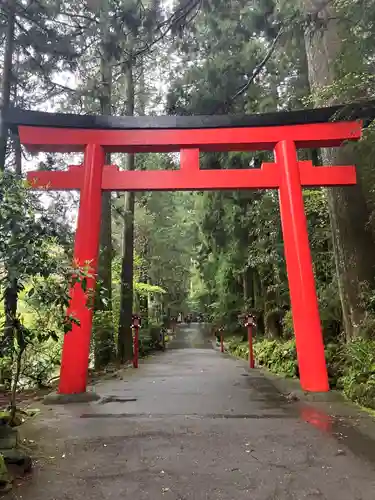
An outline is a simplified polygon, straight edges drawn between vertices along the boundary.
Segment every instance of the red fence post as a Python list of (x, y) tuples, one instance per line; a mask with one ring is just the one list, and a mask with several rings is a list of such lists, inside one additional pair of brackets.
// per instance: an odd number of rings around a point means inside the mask
[[(89, 265), (91, 277), (87, 279), (87, 292), (92, 291), (95, 285), (99, 247), (101, 216), (101, 198), (102, 170), (104, 163), (104, 152), (102, 146), (95, 144), (90, 144), (85, 147), (83, 174), (83, 182), (81, 188), (80, 201), (74, 251), (74, 258), (77, 265), (82, 266)], [(74, 324), (71, 330), (64, 337), (58, 394), (78, 394), (86, 392), (93, 311), (87, 305), (87, 295), (78, 282), (71, 291), (71, 298), (68, 313), (78, 320), (79, 324)]]
[(249, 366), (252, 370), (255, 366), (253, 348), (253, 328), (255, 324), (254, 318), (250, 315), (248, 315), (246, 319), (245, 327), (247, 327), (248, 334), (249, 354)]
[(223, 334), (224, 330), (224, 327), (221, 326), (220, 328), (219, 326), (215, 334), (216, 340), (217, 343), (217, 338), (220, 334), (220, 349), (221, 353), (224, 353), (224, 338)]
[(295, 144), (292, 140), (284, 140), (277, 144), (275, 150), (276, 160), (280, 170), (280, 186), (279, 191), (281, 220), (284, 239), (284, 247), (288, 276), (292, 311), (295, 334), (301, 386), (305, 391), (326, 392), (329, 388), (322, 333), (311, 256), (308, 239), (307, 224), (304, 207), (301, 184), (300, 171)]
[(133, 366), (134, 368), (138, 368), (139, 352), (139, 335), (140, 321), (140, 317), (136, 315), (133, 315), (133, 319), (132, 328), (134, 332), (133, 351)]

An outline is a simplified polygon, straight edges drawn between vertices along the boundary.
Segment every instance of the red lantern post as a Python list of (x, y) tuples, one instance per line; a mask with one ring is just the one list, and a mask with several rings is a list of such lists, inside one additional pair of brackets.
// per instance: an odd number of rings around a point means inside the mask
[(252, 370), (255, 366), (253, 348), (253, 328), (256, 326), (255, 319), (252, 315), (247, 315), (246, 317), (245, 323), (245, 327), (246, 327), (248, 332), (249, 352), (249, 366)]
[(171, 318), (171, 326), (172, 334), (174, 335), (176, 331), (177, 318), (174, 316), (172, 317)]
[(220, 347), (221, 353), (224, 353), (224, 347), (223, 334), (224, 328), (222, 327), (219, 328), (220, 338)]
[(139, 335), (140, 321), (140, 317), (137, 315), (133, 315), (132, 324), (132, 329), (134, 333), (133, 342), (133, 366), (134, 368), (138, 368), (139, 353)]

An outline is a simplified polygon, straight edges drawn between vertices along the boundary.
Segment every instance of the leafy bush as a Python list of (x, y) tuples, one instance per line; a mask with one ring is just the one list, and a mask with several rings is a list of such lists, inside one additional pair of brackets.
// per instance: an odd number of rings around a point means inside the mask
[(153, 351), (160, 350), (162, 345), (162, 326), (156, 326), (154, 325), (148, 328), (141, 328), (139, 336), (139, 353), (141, 357), (146, 356)]
[(375, 341), (359, 338), (345, 345), (344, 371), (339, 380), (339, 385), (342, 389), (345, 395), (350, 399), (364, 406), (375, 409)]
[(154, 350), (154, 345), (155, 343), (148, 329), (144, 330), (140, 330), (139, 342), (139, 353), (140, 357), (144, 357), (148, 355)]
[(111, 311), (99, 311), (101, 310), (95, 312), (93, 320), (93, 333), (92, 337), (94, 346), (95, 369), (100, 369), (108, 365), (113, 361), (115, 356), (114, 333), (114, 326), (113, 315)]
[(256, 360), (259, 365), (264, 366), (274, 373), (281, 373), (288, 377), (294, 377), (298, 375), (298, 368), (296, 348), (294, 339), (285, 342), (281, 342), (274, 340), (263, 339), (254, 343), (254, 355)]
[(56, 342), (51, 339), (43, 343), (37, 343), (29, 347), (24, 356), (20, 377), (19, 388), (25, 388), (36, 387), (40, 388), (49, 387), (52, 378), (58, 375), (61, 354), (62, 342)]
[[(9, 382), (9, 371), (11, 375), (11, 398), (12, 420), (16, 411), (16, 395), (20, 381), (28, 385), (31, 378), (36, 385), (43, 385), (51, 376), (55, 368), (53, 360), (40, 361), (38, 357), (46, 349), (58, 341), (63, 332), (67, 334), (78, 321), (73, 315), (65, 316), (70, 299), (69, 288), (79, 283), (84, 289), (91, 274), (88, 264), (84, 270), (71, 264), (71, 259), (64, 249), (70, 238), (66, 225), (60, 220), (61, 213), (41, 204), (37, 197), (18, 176), (9, 171), (0, 174), (0, 197), (1, 201), (0, 220), (0, 285), (5, 314), (1, 317), (0, 353), (5, 362), (0, 365), (0, 375)], [(18, 308), (20, 297), (38, 314), (25, 316)]]
[(325, 346), (325, 355), (330, 386), (332, 388), (341, 389), (340, 380), (341, 376), (344, 374), (345, 368), (345, 356), (346, 344), (330, 343)]
[(249, 353), (248, 343), (243, 341), (239, 342), (234, 341), (230, 350), (234, 355), (243, 358), (248, 359)]
[(283, 336), (288, 339), (289, 339), (293, 338), (294, 334), (294, 330), (292, 314), (291, 310), (290, 310), (285, 313), (282, 323), (283, 325)]
[[(266, 368), (275, 373), (280, 373), (290, 377), (294, 377), (298, 375), (298, 369), (295, 344), (294, 340), (284, 342), (280, 342), (276, 340), (262, 339), (254, 341), (254, 354), (257, 364)], [(247, 342), (240, 342), (238, 338), (234, 337), (228, 342), (227, 347), (230, 353), (247, 360), (249, 356), (249, 348)]]

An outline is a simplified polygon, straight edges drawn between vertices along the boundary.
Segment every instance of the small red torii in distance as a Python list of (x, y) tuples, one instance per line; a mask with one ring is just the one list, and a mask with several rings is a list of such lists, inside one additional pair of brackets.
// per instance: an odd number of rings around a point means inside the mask
[[(280, 209), (301, 384), (305, 391), (323, 392), (329, 390), (322, 334), (301, 187), (351, 185), (356, 183), (355, 166), (314, 167), (311, 161), (298, 161), (297, 148), (335, 147), (347, 140), (360, 139), (362, 124), (356, 121), (345, 122), (318, 123), (260, 127), (144, 130), (104, 130), (19, 126), (20, 141), (29, 151), (62, 152), (84, 151), (84, 166), (72, 166), (66, 171), (37, 171), (28, 173), (28, 179), (34, 188), (56, 190), (81, 190), (74, 254), (76, 262), (81, 265), (90, 262), (92, 271), (96, 275), (99, 247), (102, 191), (180, 190), (279, 189)], [(77, 394), (86, 392), (88, 362), (93, 311), (86, 307), (86, 295), (78, 284), (73, 291), (69, 310), (80, 322), (64, 339), (59, 394)], [(181, 152), (180, 170), (156, 171), (121, 171), (112, 165), (105, 165), (105, 152)], [(202, 151), (253, 151), (257, 150), (275, 150), (275, 163), (263, 163), (261, 169), (219, 170), (200, 170), (198, 154)], [(93, 277), (88, 286), (93, 289), (96, 281)]]

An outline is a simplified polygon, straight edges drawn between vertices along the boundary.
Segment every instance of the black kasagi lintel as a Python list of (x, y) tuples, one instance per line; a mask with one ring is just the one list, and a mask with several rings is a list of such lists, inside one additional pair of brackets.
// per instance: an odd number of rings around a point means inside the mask
[(365, 126), (375, 118), (375, 100), (357, 103), (321, 108), (296, 110), (292, 111), (281, 111), (261, 114), (243, 115), (205, 115), (183, 116), (151, 116), (127, 117), (84, 115), (23, 110), (18, 108), (10, 108), (3, 113), (3, 117), (11, 130), (17, 134), (18, 126), (25, 126), (55, 128), (125, 130), (153, 130), (172, 129), (170, 130), (237, 128), (252, 127), (265, 127), (310, 124), (337, 121), (351, 121), (360, 119), (364, 121)]

